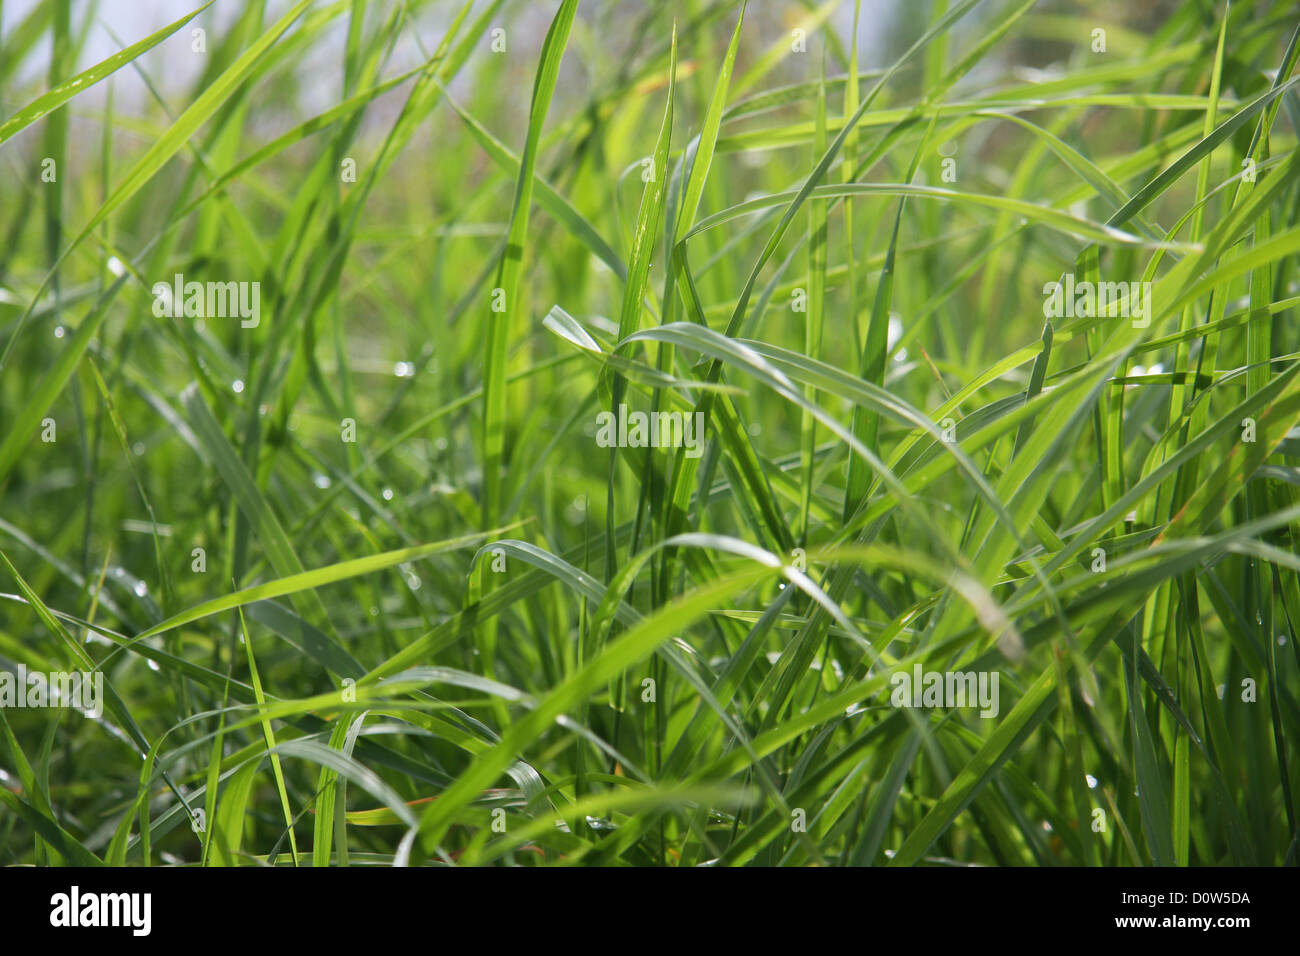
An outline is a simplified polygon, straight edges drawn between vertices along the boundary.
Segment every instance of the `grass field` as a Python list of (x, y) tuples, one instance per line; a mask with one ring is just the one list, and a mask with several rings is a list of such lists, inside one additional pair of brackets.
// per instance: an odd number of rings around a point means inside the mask
[(1290, 0), (1160, 3), (975, 0), (797, 3), (456, 0), (155, 3), (124, 22), (113, 2), (5, 0), (0, 8), (0, 862), (9, 865), (1294, 865), (1300, 726), (1300, 71), (1300, 12)]

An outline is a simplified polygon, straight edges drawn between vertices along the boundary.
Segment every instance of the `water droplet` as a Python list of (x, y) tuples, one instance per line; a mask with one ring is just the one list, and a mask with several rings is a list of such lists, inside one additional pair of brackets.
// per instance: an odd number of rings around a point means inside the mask
[(394, 366), (394, 376), (401, 378), (406, 378), (413, 377), (415, 370), (413, 363), (404, 362), (397, 362)]
[(319, 473), (315, 473), (312, 478), (313, 484), (320, 489), (328, 489), (331, 485), (331, 479), (327, 476)]
[(147, 585), (142, 581), (137, 581), (133, 587), (133, 590), (136, 595), (143, 598), (147, 593)]
[(242, 393), (244, 390), (244, 384), (243, 380), (236, 379), (232, 384), (232, 388), (235, 393)]
[(901, 320), (891, 315), (888, 320), (887, 331), (887, 350), (891, 350), (902, 336), (903, 330), (903, 326)]
[(390, 501), (394, 499), (394, 494), (391, 488), (385, 488), (382, 492), (382, 496), (386, 501)]
[(146, 446), (141, 442), (137, 442), (133, 444), (132, 449), (133, 453), (138, 457), (142, 457), (146, 451)]
[(56, 326), (54, 330), (54, 336), (60, 339), (64, 338), (65, 334), (65, 329), (61, 326)]
[(1089, 788), (1094, 790), (1098, 784), (1097, 778), (1096, 778), (1090, 774), (1085, 774), (1085, 779)]
[(146, 662), (149, 669), (156, 672), (160, 672), (161, 668), (159, 664), (155, 661), (151, 659), (146, 659)]

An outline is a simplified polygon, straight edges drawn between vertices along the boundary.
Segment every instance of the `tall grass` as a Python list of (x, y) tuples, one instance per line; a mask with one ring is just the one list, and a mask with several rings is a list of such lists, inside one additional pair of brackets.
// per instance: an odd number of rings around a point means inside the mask
[[(328, 2), (181, 6), (125, 37), (108, 4), (9, 2), (0, 24), (0, 671), (102, 673), (102, 714), (0, 705), (0, 859), (9, 864), (1164, 865), (1295, 863), (1300, 617), (1300, 99), (1300, 17), (1289, 2), (1137, 4), (969, 1), (861, 7), (858, 3)], [(176, 274), (199, 283), (258, 283), (261, 317), (156, 314)], [(605, 447), (598, 423), (623, 408), (705, 423), (699, 447)], [(996, 706), (899, 706), (898, 680), (919, 671), (997, 676)], [(1052, 284), (1126, 283), (1117, 308), (1052, 309)], [(121, 51), (101, 60), (89, 51), (107, 35)]]

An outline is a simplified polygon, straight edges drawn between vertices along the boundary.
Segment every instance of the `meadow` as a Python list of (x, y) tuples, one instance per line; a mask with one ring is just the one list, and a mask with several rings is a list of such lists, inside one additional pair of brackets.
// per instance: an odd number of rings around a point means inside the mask
[(1060, 0), (681, 0), (264, 0), (160, 3), (0, 2), (0, 672), (24, 676), (0, 685), (0, 864), (61, 866), (1294, 866), (1300, 731), (1300, 72), (1300, 11), (1288, 0), (1131, 3)]

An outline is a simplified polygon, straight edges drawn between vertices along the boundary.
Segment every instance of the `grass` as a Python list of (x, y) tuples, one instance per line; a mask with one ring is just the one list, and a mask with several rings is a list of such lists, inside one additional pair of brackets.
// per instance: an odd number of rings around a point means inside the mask
[[(856, 3), (520, 3), (509, 0), (172, 5), (159, 21), (119, 25), (93, 2), (7, 3), (0, 24), (0, 671), (102, 674), (102, 712), (0, 705), (0, 861), (10, 865), (1294, 865), (1300, 716), (1300, 151), (1300, 18), (1288, 2), (1125, 4), (977, 0), (890, 5), (888, 18)], [(597, 415), (623, 407), (705, 422), (699, 450), (598, 444)], [(201, 283), (257, 283), (261, 315), (157, 315), (158, 291), (178, 274)], [(897, 678), (916, 669), (997, 677), (995, 715), (965, 701), (898, 707)], [(1119, 309), (1051, 310), (1050, 283), (1126, 282)]]

